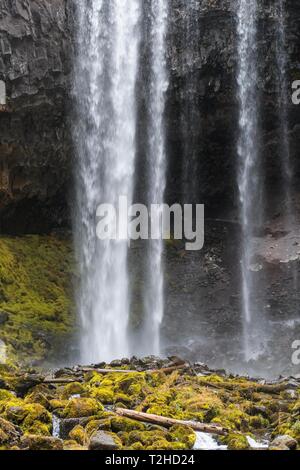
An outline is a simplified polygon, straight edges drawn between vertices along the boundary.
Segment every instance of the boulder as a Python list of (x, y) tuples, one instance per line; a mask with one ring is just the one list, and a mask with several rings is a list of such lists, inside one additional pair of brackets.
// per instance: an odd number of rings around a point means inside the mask
[(33, 450), (55, 450), (60, 451), (58, 450), (63, 450), (63, 441), (60, 439), (54, 437), (50, 437), (37, 435), (26, 435), (21, 438), (21, 445), (22, 449)]
[(287, 435), (280, 435), (282, 436), (278, 436), (271, 442), (270, 447), (271, 450), (277, 449), (278, 450), (296, 450), (297, 446), (297, 441), (293, 438)]
[(117, 450), (121, 449), (122, 445), (121, 441), (120, 440), (117, 436), (112, 433), (107, 432), (103, 431), (96, 431), (92, 436), (90, 440), (89, 446), (89, 450)]

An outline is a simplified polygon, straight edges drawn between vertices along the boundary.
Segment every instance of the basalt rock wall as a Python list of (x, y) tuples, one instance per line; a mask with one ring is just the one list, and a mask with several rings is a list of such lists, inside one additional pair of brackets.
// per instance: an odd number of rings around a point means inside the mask
[[(72, 199), (72, 185), (73, 152), (70, 133), (72, 64), (76, 26), (74, 12), (76, 0), (0, 0), (0, 78), (6, 85), (6, 105), (0, 107), (0, 230), (6, 232), (43, 232), (69, 224)], [(170, 0), (168, 39), (169, 86), (166, 111), (168, 167), (167, 201), (195, 200), (205, 203), (210, 211), (222, 213), (235, 210), (237, 203), (236, 174), (236, 144), (238, 124), (238, 107), (236, 75), (237, 67), (236, 0), (208, 0), (196, 1)], [(281, 183), (278, 78), (276, 59), (276, 38), (278, 30), (278, 10), (275, 1), (259, 0), (257, 51), (259, 68), (258, 81), (255, 85), (260, 96), (260, 126), (262, 130), (259, 143), (265, 174), (266, 190), (272, 194)], [(300, 77), (300, 6), (294, 0), (286, 0), (287, 32), (288, 84)], [(300, 144), (300, 108), (289, 102), (289, 128), (292, 158), (296, 176), (299, 172), (298, 151)], [(147, 40), (141, 42), (141, 83), (146, 76)], [(140, 112), (147, 106), (141, 84), (139, 97)], [(139, 165), (137, 181), (143, 190), (143, 165)], [(143, 130), (141, 126), (138, 134), (140, 138), (140, 162), (143, 158)]]

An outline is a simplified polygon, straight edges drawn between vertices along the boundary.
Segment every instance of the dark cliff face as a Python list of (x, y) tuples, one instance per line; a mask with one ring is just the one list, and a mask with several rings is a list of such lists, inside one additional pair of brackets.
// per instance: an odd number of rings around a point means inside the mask
[(0, 0), (0, 79), (6, 83), (7, 105), (0, 111), (0, 230), (5, 231), (46, 231), (50, 228), (64, 224), (67, 218), (67, 197), (70, 179), (71, 144), (67, 121), (68, 99), (70, 87), (71, 55), (71, 37), (68, 2), (64, 0)]
[[(168, 117), (169, 175), (168, 195), (170, 200), (178, 200), (178, 188), (189, 201), (197, 200), (206, 204), (207, 208), (219, 213), (237, 209), (237, 189), (236, 185), (238, 121), (237, 70), (238, 65), (237, 20), (237, 0), (217, 0), (190, 1), (188, 9), (184, 0), (173, 0), (170, 12), (169, 41), (170, 84), (167, 113)], [(263, 165), (266, 192), (274, 193), (274, 186), (282, 185), (280, 158), (280, 102), (276, 48), (279, 24), (278, 11), (278, 1), (259, 0), (257, 45), (258, 81), (255, 85), (259, 99), (260, 141), (260, 155)], [(292, 104), (292, 81), (300, 79), (300, 5), (292, 0), (286, 0), (285, 7), (287, 14), (286, 22), (287, 84), (289, 138), (291, 147), (291, 157), (296, 178), (299, 177), (299, 164), (298, 151), (300, 144), (300, 108)]]
[[(69, 127), (73, 43), (72, 36), (76, 28), (72, 11), (77, 2), (69, 0), (0, 0), (0, 80), (5, 81), (7, 89), (7, 106), (0, 111), (0, 210), (2, 231), (46, 231), (54, 227), (68, 224), (69, 212), (67, 202), (70, 198), (73, 154)], [(236, 143), (238, 123), (238, 103), (236, 91), (237, 51), (236, 18), (236, 0), (191, 0), (188, 8), (185, 0), (170, 0), (168, 44), (168, 56), (170, 76), (166, 115), (168, 143), (168, 180), (167, 197), (169, 201), (196, 200), (203, 202), (213, 211), (222, 212), (236, 208)], [(276, 35), (278, 28), (278, 16), (274, 0), (261, 0), (259, 10), (259, 29), (257, 51), (259, 67), (259, 81), (256, 86), (261, 98), (261, 153), (265, 168), (266, 188), (273, 191), (274, 185), (280, 184), (280, 166), (278, 153), (280, 138), (278, 115), (278, 76), (276, 66)], [(288, 82), (300, 78), (300, 7), (294, 0), (286, 0), (288, 15), (287, 22)], [(292, 156), (297, 173), (297, 152), (300, 145), (300, 109), (291, 103), (289, 111), (289, 124)], [(141, 76), (145, 75), (146, 66), (141, 63)], [(143, 187), (142, 172), (137, 178)], [(143, 155), (141, 142), (141, 160)]]

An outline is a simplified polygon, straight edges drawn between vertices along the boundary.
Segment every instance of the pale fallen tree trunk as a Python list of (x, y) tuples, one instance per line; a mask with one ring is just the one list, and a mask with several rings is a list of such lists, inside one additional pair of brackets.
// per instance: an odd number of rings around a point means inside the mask
[(174, 425), (179, 425), (188, 426), (195, 431), (212, 434), (219, 435), (225, 435), (229, 432), (227, 429), (217, 425), (200, 423), (197, 422), (180, 420), (141, 412), (125, 409), (117, 408), (115, 411), (116, 414), (120, 416), (130, 418), (135, 420), (162, 426), (165, 427), (170, 427)]
[(73, 383), (82, 382), (82, 379), (80, 378), (73, 379), (59, 378), (47, 378), (41, 383), (54, 385), (57, 384), (69, 384)]

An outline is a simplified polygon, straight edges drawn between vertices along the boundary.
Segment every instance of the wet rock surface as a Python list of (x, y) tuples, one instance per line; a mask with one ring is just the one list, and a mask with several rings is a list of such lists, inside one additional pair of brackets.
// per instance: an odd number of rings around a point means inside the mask
[[(75, 3), (70, 0), (0, 0), (0, 79), (6, 83), (7, 103), (6, 112), (0, 112), (1, 127), (0, 148), (0, 197), (1, 231), (44, 231), (67, 224), (70, 216), (67, 201), (71, 201), (73, 154), (70, 135), (72, 66), (76, 25), (74, 13)], [(236, 95), (237, 44), (236, 31), (236, 4), (230, 1), (191, 1), (188, 8), (184, 0), (171, 0), (170, 7), (168, 37), (168, 57), (170, 76), (166, 115), (169, 157), (167, 195), (168, 201), (180, 202), (184, 195), (192, 202), (196, 200), (206, 204), (210, 211), (220, 213), (236, 207), (236, 131), (238, 123), (238, 105)], [(278, 28), (278, 12), (275, 5), (266, 0), (259, 0), (259, 30), (257, 49), (260, 58), (259, 79), (255, 85), (261, 98), (261, 154), (266, 180), (266, 191), (274, 194), (274, 187), (280, 187), (282, 180), (279, 153), (280, 146), (278, 80), (276, 61), (276, 35)], [(288, 84), (300, 78), (300, 44), (298, 37), (300, 10), (294, 1), (286, 1), (287, 21)], [(137, 178), (137, 191), (143, 196), (145, 189), (143, 165), (145, 91), (143, 87), (143, 78), (147, 71), (147, 33), (146, 29), (141, 45), (141, 82), (139, 86), (139, 166)], [(291, 103), (288, 110), (291, 152), (296, 178), (299, 172), (297, 153), (300, 144), (298, 131), (300, 122), (298, 108)]]
[(67, 121), (69, 96), (70, 92), (71, 49), (70, 9), (66, 0), (0, 0), (0, 80), (5, 81), (7, 105), (4, 112), (0, 112), (1, 133), (0, 140), (0, 230), (16, 232), (46, 232), (50, 227), (64, 225), (67, 219), (67, 201), (71, 172), (70, 134)]
[[(0, 375), (7, 385), (6, 389), (0, 389), (0, 449), (31, 450), (144, 450), (189, 450), (201, 441), (193, 429), (193, 424), (204, 423), (214, 429), (222, 429), (222, 435), (212, 435), (216, 448), (238, 450), (266, 448), (282, 450), (294, 450), (300, 447), (299, 407), (300, 381), (293, 378), (284, 378), (277, 382), (268, 382), (261, 380), (229, 375), (224, 371), (213, 371), (203, 364), (190, 364), (177, 357), (162, 360), (151, 356), (143, 359), (135, 358), (119, 361), (123, 365), (107, 364), (85, 366), (49, 371), (20, 370), (7, 365), (0, 365)], [(43, 381), (20, 395), (16, 386), (23, 374), (43, 377)], [(170, 418), (177, 421), (173, 423), (139, 420), (123, 417), (126, 411), (134, 411), (139, 414), (154, 415), (158, 418)], [(293, 396), (288, 392), (292, 388), (294, 392)]]

